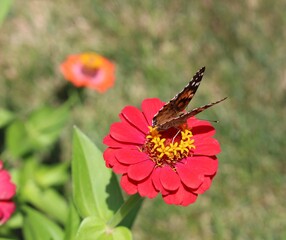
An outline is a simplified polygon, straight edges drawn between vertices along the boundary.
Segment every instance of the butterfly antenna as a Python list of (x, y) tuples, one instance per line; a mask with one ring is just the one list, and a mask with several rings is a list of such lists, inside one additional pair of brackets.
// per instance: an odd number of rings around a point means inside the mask
[[(226, 97), (220, 100), (206, 105), (202, 107), (196, 109), (198, 109), (202, 110), (197, 112), (197, 113), (201, 112), (201, 111), (206, 109), (225, 100), (228, 98)], [(197, 119), (202, 120), (204, 120), (215, 123), (219, 123), (219, 121), (217, 120), (209, 120), (197, 118)]]
[(211, 120), (198, 118), (196, 119), (203, 120), (215, 123), (219, 123), (219, 120)]

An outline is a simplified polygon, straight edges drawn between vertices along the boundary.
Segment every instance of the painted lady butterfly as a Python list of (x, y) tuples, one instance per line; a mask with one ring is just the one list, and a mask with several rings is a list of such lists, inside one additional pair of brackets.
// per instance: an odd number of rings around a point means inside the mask
[(203, 67), (194, 75), (192, 79), (183, 90), (179, 93), (161, 108), (154, 116), (152, 122), (152, 126), (156, 128), (159, 132), (160, 131), (166, 130), (172, 127), (177, 127), (185, 123), (186, 123), (187, 119), (207, 109), (208, 108), (225, 100), (227, 97), (215, 102), (196, 108), (195, 108), (188, 112), (184, 112), (184, 111), (195, 94), (198, 88), (203, 77), (204, 72), (206, 67)]

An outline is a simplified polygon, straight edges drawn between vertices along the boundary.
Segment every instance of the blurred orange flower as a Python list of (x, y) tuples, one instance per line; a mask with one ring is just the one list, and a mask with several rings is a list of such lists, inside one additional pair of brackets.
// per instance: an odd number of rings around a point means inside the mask
[(110, 61), (102, 56), (95, 53), (83, 53), (81, 54), (71, 55), (67, 57), (67, 59), (60, 65), (60, 69), (65, 78), (76, 86), (79, 87), (87, 87), (95, 90), (101, 93), (105, 92), (109, 88), (110, 88), (114, 85), (115, 77), (115, 65)]

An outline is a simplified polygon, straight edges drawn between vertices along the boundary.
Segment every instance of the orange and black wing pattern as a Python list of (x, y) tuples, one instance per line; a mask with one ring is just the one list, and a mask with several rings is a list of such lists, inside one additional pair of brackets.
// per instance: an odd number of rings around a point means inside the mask
[(192, 79), (185, 88), (167, 103), (154, 115), (152, 122), (153, 127), (157, 126), (158, 127), (162, 125), (164, 123), (173, 119), (178, 116), (181, 112), (185, 110), (189, 103), (191, 101), (197, 90), (203, 77), (204, 71), (205, 71), (205, 67), (203, 67), (194, 75)]
[(204, 72), (206, 67), (203, 67), (194, 75), (192, 79), (185, 88), (167, 103), (154, 115), (152, 122), (152, 126), (156, 128), (159, 131), (163, 131), (168, 129), (172, 127), (178, 127), (183, 124), (186, 123), (187, 119), (207, 109), (208, 108), (225, 100), (226, 98), (220, 100), (200, 107), (194, 109), (188, 112), (184, 112), (184, 111), (195, 94), (198, 88), (203, 77)]

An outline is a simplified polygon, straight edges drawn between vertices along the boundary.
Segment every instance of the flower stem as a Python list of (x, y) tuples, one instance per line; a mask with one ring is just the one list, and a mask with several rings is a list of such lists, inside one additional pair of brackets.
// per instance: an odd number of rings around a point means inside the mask
[(143, 201), (143, 198), (139, 196), (141, 195), (135, 194), (129, 197), (118, 210), (112, 218), (108, 221), (107, 225), (111, 228), (113, 228), (117, 226), (130, 212), (134, 207), (139, 205), (140, 200)]

